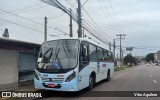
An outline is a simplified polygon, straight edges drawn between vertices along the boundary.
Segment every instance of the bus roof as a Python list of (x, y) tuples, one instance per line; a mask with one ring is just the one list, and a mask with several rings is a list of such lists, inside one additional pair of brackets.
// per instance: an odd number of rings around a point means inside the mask
[[(53, 39), (56, 40), (72, 40), (70, 39), (75, 40), (73, 39), (78, 40), (80, 40), (80, 43), (82, 41), (86, 41), (93, 44), (105, 49), (109, 50), (110, 52), (109, 47), (108, 45), (101, 42), (97, 43), (99, 42), (92, 39), (87, 38), (89, 37), (83, 38), (75, 38), (71, 37), (73, 38), (70, 37), (68, 38)], [(53, 41), (53, 40), (49, 40), (49, 41)], [(47, 42), (47, 41), (46, 40), (46, 42)]]

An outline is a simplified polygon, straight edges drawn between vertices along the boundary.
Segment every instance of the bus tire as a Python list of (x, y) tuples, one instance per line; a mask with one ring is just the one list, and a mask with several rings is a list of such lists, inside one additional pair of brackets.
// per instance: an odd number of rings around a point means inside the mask
[(106, 81), (110, 81), (110, 70), (108, 70), (107, 77)]
[(89, 85), (88, 89), (90, 90), (93, 89), (94, 85), (94, 78), (92, 74), (89, 79)]
[(105, 81), (110, 81), (110, 70), (108, 70), (107, 73), (107, 79), (106, 77)]

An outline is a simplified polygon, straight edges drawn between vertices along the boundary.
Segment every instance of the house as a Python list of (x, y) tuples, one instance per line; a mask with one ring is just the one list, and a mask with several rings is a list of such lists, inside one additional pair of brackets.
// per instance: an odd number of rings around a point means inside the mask
[(22, 41), (6, 38), (4, 38), (0, 37), (0, 72), (0, 85), (11, 84), (19, 83), (20, 82), (24, 81), (33, 80), (34, 73), (34, 69), (36, 65), (37, 58), (40, 47), (40, 44), (28, 42)]

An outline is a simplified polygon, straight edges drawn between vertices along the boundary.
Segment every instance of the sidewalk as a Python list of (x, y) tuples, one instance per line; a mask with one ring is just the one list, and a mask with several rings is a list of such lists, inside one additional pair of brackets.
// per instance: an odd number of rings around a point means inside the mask
[(35, 90), (33, 81), (27, 81), (25, 82), (16, 83), (12, 84), (0, 85), (0, 91), (14, 91), (12, 90), (17, 91), (31, 91)]
[[(18, 91), (36, 91), (35, 87), (34, 89), (34, 85), (33, 81), (26, 81), (28, 82), (14, 83), (14, 84), (0, 85), (0, 92), (5, 92)], [(10, 100), (10, 98), (2, 97), (0, 97), (0, 100)], [(11, 100), (16, 100), (16, 98), (15, 98)]]

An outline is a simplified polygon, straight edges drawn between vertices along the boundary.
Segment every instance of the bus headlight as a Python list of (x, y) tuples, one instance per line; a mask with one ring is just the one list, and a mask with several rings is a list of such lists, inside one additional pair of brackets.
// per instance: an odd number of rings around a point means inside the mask
[(40, 80), (38, 75), (35, 73), (35, 78), (38, 80)]
[(41, 74), (39, 72), (35, 70), (35, 75), (34, 75), (37, 80), (40, 80), (39, 75)]
[(68, 76), (65, 82), (69, 82), (76, 77), (76, 72), (75, 71), (70, 75)]

